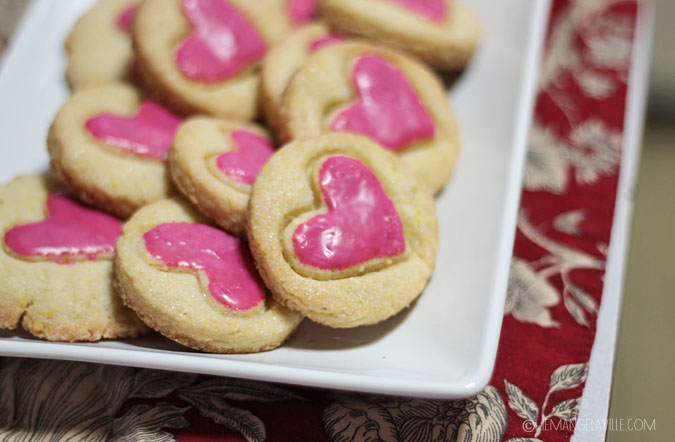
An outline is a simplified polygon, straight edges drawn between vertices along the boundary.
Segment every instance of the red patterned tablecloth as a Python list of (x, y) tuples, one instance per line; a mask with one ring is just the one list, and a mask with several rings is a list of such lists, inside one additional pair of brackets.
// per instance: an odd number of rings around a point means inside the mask
[[(489, 386), (474, 398), (447, 401), (391, 397), (290, 387), (250, 381), (91, 364), (10, 358), (0, 359), (0, 440), (241, 441), (511, 441), (568, 441), (572, 435), (594, 338), (617, 190), (628, 79), (637, 9), (636, 0), (554, 0), (539, 82), (539, 94), (531, 133), (517, 234), (501, 337), (495, 370)], [(0, 53), (5, 39), (0, 37)]]

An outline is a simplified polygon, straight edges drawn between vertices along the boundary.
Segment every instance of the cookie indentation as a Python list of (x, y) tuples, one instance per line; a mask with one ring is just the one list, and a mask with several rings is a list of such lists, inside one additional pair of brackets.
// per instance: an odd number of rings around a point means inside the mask
[(270, 143), (269, 139), (244, 130), (236, 130), (231, 133), (230, 136), (239, 149), (219, 155), (216, 160), (217, 168), (232, 180), (249, 185), (252, 185), (257, 175), (274, 151), (274, 147)]
[(402, 150), (415, 142), (433, 138), (435, 134), (434, 122), (415, 91), (403, 73), (383, 58), (372, 55), (365, 55), (358, 60), (352, 74), (353, 83), (359, 98), (356, 102), (337, 114), (330, 127), (332, 131), (349, 132), (367, 136), (393, 151)]
[(176, 63), (180, 71), (189, 79), (204, 82), (219, 82), (235, 76), (262, 58), (267, 49), (266, 43), (249, 20), (226, 0), (182, 0), (183, 12), (193, 26), (193, 31), (180, 45), (175, 56)]
[(323, 37), (317, 39), (313, 41), (310, 45), (310, 52), (315, 52), (322, 48), (326, 46), (344, 41), (344, 39), (337, 35), (333, 34), (330, 34)]
[(130, 35), (133, 23), (133, 20), (137, 7), (136, 5), (131, 5), (123, 10), (118, 16), (116, 21), (116, 25), (117, 25), (119, 29)]
[(425, 17), (432, 21), (439, 23), (444, 22), (447, 16), (447, 9), (446, 0), (387, 0), (400, 5), (413, 12)]
[(264, 285), (256, 273), (250, 254), (245, 243), (238, 238), (208, 225), (191, 223), (165, 223), (153, 228), (143, 235), (145, 246), (150, 255), (170, 268), (175, 268), (197, 273), (203, 285), (217, 301), (234, 311), (243, 311), (251, 309), (263, 303), (265, 299)]
[(61, 264), (83, 257), (94, 260), (100, 257), (111, 257), (114, 252), (116, 242), (122, 231), (121, 222), (112, 216), (81, 206), (63, 195), (54, 194), (48, 197), (46, 204), (47, 216), (43, 221), (16, 226), (5, 233), (5, 243), (9, 250), (18, 256), (30, 259), (51, 260)]
[(342, 270), (364, 263), (373, 259), (394, 257), (405, 252), (405, 241), (402, 222), (394, 206), (374, 173), (358, 160), (343, 156), (332, 156), (324, 161), (319, 172), (319, 187), (328, 212), (318, 215), (299, 225), (293, 233), (293, 245), (295, 253), (302, 263), (326, 270)]
[(287, 4), (288, 12), (292, 22), (297, 25), (308, 23), (316, 17), (318, 8), (318, 0), (287, 0)]
[(176, 131), (182, 120), (158, 104), (151, 101), (144, 101), (139, 108), (138, 113), (132, 117), (128, 117), (105, 113), (89, 119), (85, 124), (86, 129), (98, 140), (108, 145), (133, 154), (163, 161), (167, 158)]

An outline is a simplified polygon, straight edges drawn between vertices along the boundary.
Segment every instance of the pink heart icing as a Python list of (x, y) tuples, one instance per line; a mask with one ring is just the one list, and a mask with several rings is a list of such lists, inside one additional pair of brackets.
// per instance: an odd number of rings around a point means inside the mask
[(99, 141), (124, 151), (138, 155), (161, 160), (166, 160), (170, 148), (176, 131), (182, 120), (158, 104), (151, 101), (144, 101), (139, 108), (138, 113), (133, 117), (128, 117), (105, 113), (89, 119), (85, 124), (86, 129)]
[(387, 61), (377, 56), (367, 55), (359, 59), (353, 71), (353, 81), (359, 100), (337, 114), (330, 127), (333, 131), (357, 133), (367, 136), (392, 150), (402, 150), (417, 141), (432, 138), (435, 132), (434, 123), (414, 90), (404, 75)]
[(252, 185), (255, 179), (262, 168), (269, 158), (274, 152), (274, 148), (267, 138), (242, 130), (231, 132), (231, 137), (239, 149), (219, 155), (216, 160), (216, 164), (219, 170), (220, 170), (233, 180)]
[(208, 280), (208, 289), (214, 299), (231, 309), (237, 311), (247, 310), (257, 306), (265, 300), (264, 286), (256, 271), (246, 244), (238, 238), (218, 229), (202, 224), (178, 223), (167, 223), (158, 226), (145, 233), (143, 237), (147, 251), (155, 258), (171, 268), (180, 268), (195, 272), (204, 272)]
[(378, 258), (392, 257), (405, 252), (405, 241), (402, 223), (394, 205), (385, 192), (375, 174), (360, 161), (344, 156), (332, 156), (324, 161), (319, 172), (319, 188), (329, 212), (314, 217), (297, 227), (293, 234), (293, 244), (296, 255), (304, 264), (327, 270), (342, 270)]
[(250, 21), (226, 0), (182, 0), (182, 10), (194, 28), (193, 32), (180, 44), (175, 57), (176, 63), (181, 72), (190, 79), (203, 82), (219, 82), (236, 75), (262, 58), (266, 51), (267, 45)]
[(435, 22), (440, 22), (444, 21), (447, 15), (447, 0), (387, 0), (398, 4)]
[(340, 37), (331, 33), (330, 35), (320, 38), (314, 41), (310, 45), (310, 52), (315, 52), (324, 47), (333, 44), (338, 43), (344, 40)]
[(288, 11), (292, 21), (295, 24), (303, 24), (310, 21), (316, 17), (318, 8), (318, 0), (288, 0)]
[(47, 216), (43, 221), (16, 226), (5, 233), (5, 243), (10, 250), (19, 256), (52, 260), (61, 264), (66, 263), (63, 258), (72, 258), (84, 256), (92, 260), (96, 259), (99, 255), (109, 255), (114, 252), (117, 239), (122, 234), (122, 223), (114, 217), (80, 205), (63, 195), (55, 194), (48, 197), (46, 203)]
[(116, 23), (119, 29), (120, 29), (126, 33), (130, 33), (133, 24), (133, 20), (137, 7), (133, 5), (126, 8), (119, 14), (117, 18)]

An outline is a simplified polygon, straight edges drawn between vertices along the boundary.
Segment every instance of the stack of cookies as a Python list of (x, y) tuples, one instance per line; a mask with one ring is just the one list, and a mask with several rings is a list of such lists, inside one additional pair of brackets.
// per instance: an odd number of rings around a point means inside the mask
[(472, 11), (452, 0), (101, 0), (77, 22), (66, 43), (68, 54), (67, 78), (74, 92), (55, 117), (47, 141), (52, 172), (46, 176), (21, 176), (0, 188), (0, 220), (3, 236), (0, 251), (0, 328), (14, 329), (19, 325), (37, 337), (65, 341), (134, 337), (153, 329), (184, 345), (207, 352), (236, 353), (269, 350), (282, 344), (305, 317), (333, 328), (355, 327), (380, 322), (408, 307), (423, 291), (434, 269), (438, 245), (438, 224), (434, 199), (450, 178), (460, 146), (460, 132), (437, 71), (460, 70), (469, 62), (479, 39), (480, 26)]

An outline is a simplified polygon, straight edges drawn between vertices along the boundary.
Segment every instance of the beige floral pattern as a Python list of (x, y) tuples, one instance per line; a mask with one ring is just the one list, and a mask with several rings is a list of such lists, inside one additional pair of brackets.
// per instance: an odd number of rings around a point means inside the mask
[[(287, 389), (266, 383), (226, 378), (218, 378), (196, 383), (197, 375), (72, 362), (0, 358), (0, 440), (7, 442), (29, 441), (33, 442), (67, 440), (144, 442), (165, 442), (174, 441), (173, 435), (164, 429), (184, 428), (189, 425), (184, 413), (193, 407), (201, 414), (219, 424), (238, 432), (250, 442), (263, 442), (266, 437), (265, 425), (256, 415), (232, 402), (256, 402), (267, 403), (291, 400), (302, 400), (301, 396)], [(167, 397), (175, 392), (187, 406), (178, 406), (165, 402), (135, 405), (119, 417), (118, 414), (123, 404), (131, 398), (150, 399)]]
[(333, 442), (361, 441), (442, 442), (491, 442), (501, 440), (506, 429), (507, 419), (505, 406), (497, 389), (489, 385), (485, 390), (473, 398), (447, 401), (404, 398), (393, 398), (371, 395), (338, 394), (335, 401), (323, 412), (323, 423), (327, 434)]
[[(529, 263), (515, 256), (512, 261), (505, 308), (505, 314), (512, 314), (518, 321), (538, 324), (543, 327), (558, 327), (560, 323), (552, 317), (550, 309), (562, 300), (568, 312), (578, 324), (586, 327), (590, 326), (588, 315), (597, 313), (598, 307), (597, 303), (589, 293), (572, 281), (571, 272), (580, 269), (604, 270), (605, 260), (556, 242), (547, 237), (544, 233), (532, 224), (525, 213), (521, 213), (518, 222), (518, 230), (535, 244), (549, 252), (535, 262)], [(579, 225), (584, 218), (584, 211), (574, 210), (558, 215), (553, 221), (553, 227), (564, 233), (577, 235), (581, 233)], [(550, 277), (560, 276), (563, 283), (562, 294), (550, 282)]]
[(153, 407), (139, 406), (133, 407), (120, 417), (115, 417), (123, 403), (130, 398), (155, 398), (164, 397), (179, 387), (189, 384), (195, 379), (196, 375), (71, 362), (5, 358), (0, 361), (0, 440), (8, 442), (29, 440), (33, 442), (59, 440), (74, 440), (103, 441), (111, 439), (134, 441), (146, 440), (154, 442), (173, 441), (173, 436), (161, 428), (181, 428), (187, 426), (182, 409), (167, 403), (159, 403)]
[[(550, 376), (549, 387), (541, 407), (534, 400), (529, 397), (517, 386), (504, 379), (507, 394), (509, 407), (522, 419), (527, 423), (521, 427), (526, 431), (534, 433), (532, 437), (537, 438), (545, 427), (546, 422), (553, 418), (569, 421), (574, 421), (578, 413), (578, 398), (566, 399), (559, 401), (551, 408), (549, 402), (555, 393), (571, 389), (580, 386), (585, 382), (587, 375), (587, 364), (567, 364), (556, 368)], [(518, 439), (512, 439), (507, 442), (512, 442)]]
[(543, 327), (557, 327), (558, 323), (554, 321), (549, 310), (551, 306), (557, 305), (560, 301), (560, 296), (557, 290), (544, 278), (538, 276), (536, 271), (525, 261), (517, 258), (512, 258), (505, 309), (505, 314), (512, 314), (518, 321), (538, 324)]

